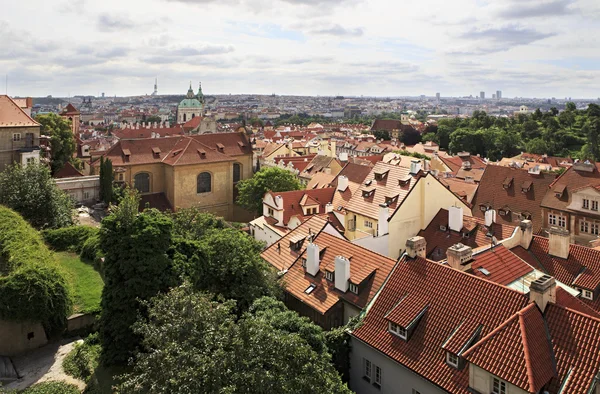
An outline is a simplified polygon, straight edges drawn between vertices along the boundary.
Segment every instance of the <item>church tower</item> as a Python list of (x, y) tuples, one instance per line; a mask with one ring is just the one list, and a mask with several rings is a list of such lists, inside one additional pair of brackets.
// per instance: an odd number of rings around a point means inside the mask
[(192, 87), (191, 82), (187, 93), (184, 99), (179, 103), (177, 111), (177, 122), (181, 124), (185, 123), (190, 120), (198, 116), (203, 116), (204, 98), (200, 86), (199, 90), (198, 95), (194, 94)]

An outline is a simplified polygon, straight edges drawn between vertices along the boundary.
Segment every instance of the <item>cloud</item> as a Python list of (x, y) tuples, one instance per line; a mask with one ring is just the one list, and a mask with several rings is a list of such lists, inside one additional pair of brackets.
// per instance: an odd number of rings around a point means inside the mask
[(196, 48), (194, 47), (185, 47), (169, 50), (165, 53), (172, 56), (192, 56), (213, 55), (230, 53), (234, 51), (234, 46), (216, 45), (212, 45), (208, 44), (208, 45), (201, 46)]
[(365, 33), (362, 28), (347, 28), (337, 24), (328, 28), (318, 29), (310, 31), (311, 34), (318, 35), (328, 35), (342, 37), (357, 37), (361, 36)]
[(120, 31), (133, 29), (136, 25), (132, 20), (126, 17), (104, 13), (98, 16), (97, 23), (98, 30), (105, 32), (116, 32)]
[(469, 40), (489, 40), (495, 43), (510, 45), (526, 45), (556, 35), (556, 33), (543, 33), (531, 28), (525, 28), (514, 24), (510, 24), (502, 27), (479, 29), (473, 29), (461, 35), (461, 38)]
[(536, 0), (532, 2), (526, 3), (521, 1), (517, 2), (507, 2), (503, 8), (498, 11), (498, 16), (511, 19), (519, 19), (554, 16), (564, 16), (573, 13), (574, 9), (570, 7), (573, 3), (573, 0), (556, 0), (542, 1)]

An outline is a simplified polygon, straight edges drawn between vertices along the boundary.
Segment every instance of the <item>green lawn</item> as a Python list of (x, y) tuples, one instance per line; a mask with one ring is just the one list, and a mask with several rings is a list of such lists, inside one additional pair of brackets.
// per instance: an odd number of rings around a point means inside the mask
[(104, 283), (100, 275), (91, 264), (86, 263), (82, 261), (77, 254), (66, 252), (58, 252), (56, 254), (61, 266), (66, 270), (68, 278), (71, 284), (74, 294), (74, 313), (96, 312), (100, 310), (101, 295)]

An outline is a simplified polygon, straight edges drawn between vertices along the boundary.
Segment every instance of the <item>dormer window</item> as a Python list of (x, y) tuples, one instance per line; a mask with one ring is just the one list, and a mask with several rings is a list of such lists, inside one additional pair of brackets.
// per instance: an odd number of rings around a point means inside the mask
[(446, 363), (451, 366), (455, 368), (458, 368), (459, 366), (459, 357), (456, 355), (450, 352), (446, 352)]
[(385, 200), (385, 204), (389, 206), (397, 201), (398, 196), (394, 196), (392, 197), (386, 197)]
[(480, 207), (480, 211), (485, 212), (489, 209), (492, 208), (487, 204), (481, 204)]
[(354, 293), (354, 294), (358, 295), (359, 290), (359, 286), (350, 282), (349, 284), (349, 288), (350, 292)]
[(506, 189), (510, 188), (511, 187), (513, 182), (513, 178), (512, 177), (508, 177), (504, 180), (503, 184), (503, 188)]
[(406, 341), (407, 339), (407, 330), (403, 327), (391, 322), (389, 322), (388, 330), (402, 339)]
[(407, 178), (401, 179), (399, 181), (399, 186), (406, 186), (410, 183), (410, 179), (412, 178), (408, 177)]
[(599, 209), (599, 202), (594, 200), (595, 201), (591, 201), (591, 210), (596, 211), (600, 210)]
[(374, 193), (374, 190), (363, 190), (362, 195), (365, 198), (371, 197)]
[(510, 213), (510, 209), (508, 208), (501, 208), (503, 209), (499, 209), (498, 214), (501, 216), (506, 216)]
[(593, 292), (589, 290), (587, 290), (583, 289), (581, 294), (583, 298), (590, 300), (593, 300)]
[(333, 282), (334, 280), (334, 273), (329, 271), (326, 271), (325, 274), (326, 280)]
[(388, 172), (389, 171), (384, 171), (386, 172), (376, 173), (375, 174), (375, 180), (378, 181), (382, 181), (386, 179)]
[(521, 187), (522, 193), (526, 193), (530, 190), (532, 183), (531, 181), (524, 181)]

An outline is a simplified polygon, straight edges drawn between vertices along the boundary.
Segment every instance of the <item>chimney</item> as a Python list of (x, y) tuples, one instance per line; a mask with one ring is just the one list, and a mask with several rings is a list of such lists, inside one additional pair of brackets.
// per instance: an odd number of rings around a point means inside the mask
[(335, 256), (335, 274), (334, 280), (335, 288), (343, 292), (347, 291), (349, 286), (350, 272), (350, 261), (346, 258), (342, 256)]
[(336, 150), (336, 141), (334, 140), (330, 140), (330, 156), (334, 158), (337, 157)]
[(569, 255), (570, 237), (570, 233), (568, 230), (558, 227), (551, 227), (549, 230), (549, 253), (550, 255), (564, 259), (567, 259)]
[(320, 251), (318, 246), (310, 241), (306, 249), (306, 269), (307, 273), (313, 276), (317, 275), (319, 271), (320, 262), (319, 257), (320, 259)]
[(379, 208), (378, 223), (378, 232), (377, 236), (381, 236), (385, 235), (389, 233), (389, 225), (388, 221), (389, 217), (389, 209), (387, 205), (385, 204), (380, 204)]
[(522, 220), (519, 225), (521, 233), (520, 242), (520, 246), (524, 248), (525, 249), (529, 249), (533, 236), (533, 228), (532, 221), (530, 220)]
[(470, 270), (471, 266), (470, 260), (472, 259), (472, 248), (468, 246), (459, 243), (447, 249), (447, 262), (449, 266), (453, 268), (462, 271)]
[(546, 307), (549, 302), (556, 303), (556, 282), (554, 278), (548, 275), (544, 275), (531, 283), (529, 289), (530, 293), (529, 294), (530, 301), (534, 301), (543, 313)]
[(332, 203), (327, 203), (325, 209), (326, 213), (332, 213), (334, 209)]
[(496, 212), (494, 209), (490, 209), (485, 212), (485, 225), (486, 227), (490, 227), (493, 223), (496, 223)]
[(410, 170), (410, 174), (415, 175), (421, 170), (421, 161), (417, 159), (415, 160), (411, 160)]
[(349, 182), (348, 177), (344, 176), (339, 176), (338, 179), (337, 190), (343, 192), (348, 188), (348, 184)]
[(411, 258), (415, 258), (418, 256), (426, 259), (426, 239), (420, 236), (416, 236), (408, 239), (406, 243), (406, 251), (407, 255)]
[(343, 152), (339, 154), (339, 157), (340, 161), (345, 162), (349, 161), (348, 160), (348, 154), (347, 152)]
[(463, 225), (463, 207), (451, 206), (449, 209), (449, 226), (450, 230), (458, 232), (462, 231)]

